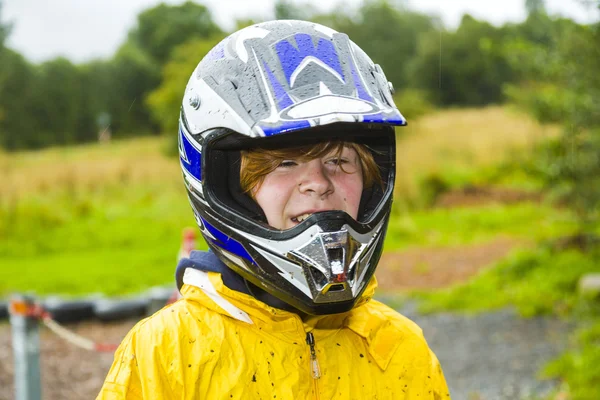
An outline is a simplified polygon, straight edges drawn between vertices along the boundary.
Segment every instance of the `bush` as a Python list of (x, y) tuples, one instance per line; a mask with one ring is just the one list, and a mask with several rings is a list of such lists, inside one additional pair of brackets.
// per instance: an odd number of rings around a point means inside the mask
[(561, 88), (554, 84), (550, 83), (544, 83), (530, 82), (528, 83), (519, 85), (509, 84), (505, 85), (503, 89), (504, 94), (508, 100), (526, 109), (539, 121), (543, 123), (563, 123), (566, 117), (566, 104), (571, 104), (575, 101), (574, 96), (566, 95)]
[(407, 89), (401, 91), (394, 96), (394, 100), (396, 105), (402, 114), (410, 121), (418, 118), (430, 112), (434, 111), (434, 105), (429, 99), (425, 91), (416, 89)]
[(559, 377), (566, 381), (568, 385), (572, 400), (595, 400), (600, 398), (600, 360), (600, 321), (596, 320), (593, 324), (578, 331), (576, 341), (578, 347), (564, 354), (559, 358), (548, 365), (543, 372), (544, 376), (552, 378)]

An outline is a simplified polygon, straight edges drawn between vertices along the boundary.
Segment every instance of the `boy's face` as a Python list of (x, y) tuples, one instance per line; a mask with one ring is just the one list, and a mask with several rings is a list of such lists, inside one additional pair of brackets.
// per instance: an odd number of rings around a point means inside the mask
[(254, 192), (254, 197), (265, 214), (269, 225), (282, 230), (294, 227), (313, 213), (321, 211), (338, 210), (344, 211), (356, 220), (363, 188), (363, 182), (361, 166), (357, 152), (353, 148), (344, 147), (340, 157), (335, 150), (322, 157), (306, 161), (295, 159), (284, 160), (277, 168), (265, 176), (263, 182)]

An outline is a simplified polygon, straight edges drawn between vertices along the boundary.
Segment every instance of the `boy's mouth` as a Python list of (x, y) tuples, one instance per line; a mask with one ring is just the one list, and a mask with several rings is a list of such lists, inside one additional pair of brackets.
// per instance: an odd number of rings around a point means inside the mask
[(313, 214), (311, 213), (305, 213), (291, 218), (291, 220), (295, 223), (300, 223), (308, 218)]

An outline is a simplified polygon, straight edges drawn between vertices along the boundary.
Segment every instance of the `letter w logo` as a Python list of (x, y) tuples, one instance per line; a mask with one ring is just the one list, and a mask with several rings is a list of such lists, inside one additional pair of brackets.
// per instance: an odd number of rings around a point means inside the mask
[(283, 71), (291, 88), (293, 88), (297, 77), (309, 64), (313, 63), (323, 68), (337, 78), (340, 82), (344, 83), (343, 73), (341, 67), (338, 55), (331, 41), (321, 38), (319, 39), (316, 49), (311, 36), (307, 34), (295, 34), (295, 38), (298, 48), (294, 47), (288, 40), (284, 40), (276, 44), (275, 47), (281, 63)]

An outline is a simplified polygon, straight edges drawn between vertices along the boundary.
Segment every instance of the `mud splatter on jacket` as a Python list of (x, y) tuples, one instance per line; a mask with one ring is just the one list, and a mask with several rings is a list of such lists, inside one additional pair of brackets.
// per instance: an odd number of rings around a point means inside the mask
[(371, 281), (358, 305), (347, 313), (321, 316), (310, 316), (303, 321), (297, 314), (272, 307), (246, 293), (229, 288), (218, 269), (227, 268), (216, 263), (209, 267), (194, 263), (193, 259), (179, 268), (178, 280), (181, 287), (182, 299), (138, 323), (121, 343), (98, 399), (331, 399), (448, 400), (450, 396), (439, 362), (428, 346), (418, 326), (382, 303), (371, 299), (376, 286), (375, 278)]

